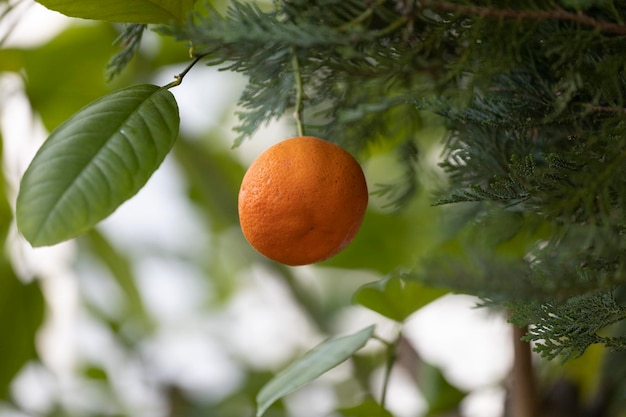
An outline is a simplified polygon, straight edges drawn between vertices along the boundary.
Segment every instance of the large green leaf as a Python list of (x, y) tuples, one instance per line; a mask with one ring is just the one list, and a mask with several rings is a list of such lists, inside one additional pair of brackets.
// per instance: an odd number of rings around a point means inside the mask
[(142, 23), (161, 23), (182, 22), (193, 8), (194, 0), (38, 0), (39, 3), (52, 10), (57, 11), (67, 16), (88, 19), (101, 20), (111, 22)]
[(116, 208), (139, 191), (158, 167), (170, 150), (178, 134), (179, 122), (178, 107), (172, 94), (166, 89), (151, 85), (139, 85), (114, 92), (92, 103), (75, 114), (53, 132), (37, 153), (24, 175), (18, 194), (16, 212), (18, 229), (33, 246), (51, 245), (78, 236), (112, 213)]
[(375, 282), (366, 284), (358, 289), (355, 293), (353, 298), (354, 302), (362, 305), (384, 316), (397, 321), (402, 322), (414, 312), (448, 292), (442, 289), (425, 287), (414, 281), (406, 281), (394, 276), (385, 278)]
[(346, 360), (362, 347), (373, 336), (374, 326), (369, 326), (354, 334), (326, 340), (297, 360), (267, 383), (261, 390), (257, 396), (257, 417), (261, 417), (274, 402), (317, 378)]

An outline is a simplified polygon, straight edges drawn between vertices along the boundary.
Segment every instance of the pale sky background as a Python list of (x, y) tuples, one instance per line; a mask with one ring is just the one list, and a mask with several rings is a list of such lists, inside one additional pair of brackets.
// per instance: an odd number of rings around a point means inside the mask
[[(151, 371), (160, 378), (176, 382), (200, 396), (220, 398), (236, 388), (242, 377), (241, 365), (232, 359), (233, 352), (248, 366), (264, 369), (276, 368), (296, 349), (312, 348), (321, 338), (293, 304), (282, 284), (263, 270), (249, 270), (246, 276), (232, 277), (242, 283), (242, 288), (226, 308), (213, 317), (199, 316), (203, 292), (210, 291), (200, 273), (188, 264), (136, 254), (139, 258), (138, 278), (147, 306), (159, 321), (161, 331), (144, 345)], [(77, 271), (71, 267), (76, 255), (75, 243), (69, 242), (34, 251), (14, 233), (14, 256), (23, 272), (40, 272), (53, 315), (39, 336), (40, 355), (56, 377), (37, 367), (27, 367), (13, 386), (19, 405), (35, 413), (46, 410), (54, 396), (59, 395), (80, 409), (101, 401), (92, 387), (82, 385), (72, 374), (72, 366), (82, 358), (95, 359), (121, 376), (115, 383), (117, 390), (137, 412), (137, 416), (160, 417), (159, 395), (141, 382), (144, 368), (128, 360), (109, 334), (82, 313), (78, 302), (79, 280), (83, 292), (115, 313), (116, 288), (108, 286), (97, 279), (98, 271)], [(462, 388), (476, 390), (462, 405), (466, 417), (500, 417), (504, 395), (501, 385), (511, 364), (510, 329), (503, 319), (480, 309), (474, 309), (475, 301), (472, 297), (449, 295), (425, 307), (408, 320), (403, 330), (425, 360), (442, 368), (449, 380)], [(193, 251), (199, 239), (211, 240), (210, 236), (198, 237), (197, 231), (202, 219), (188, 204), (178, 167), (168, 158), (140, 193), (126, 203), (101, 225), (111, 241), (130, 251), (144, 244), (158, 244), (169, 249)], [(220, 103), (231, 103), (244, 86), (239, 76), (198, 66), (188, 75), (182, 85), (172, 90), (179, 104), (183, 131), (201, 132), (218, 124), (221, 114)], [(41, 126), (33, 126), (25, 97), (20, 93), (21, 81), (18, 77), (0, 76), (0, 96), (5, 104), (0, 110), (5, 146), (5, 167), (13, 176), (9, 181), (16, 188), (21, 174), (47, 134)], [(334, 394), (322, 381), (344, 377), (350, 366), (345, 363), (321, 379), (288, 397), (285, 404), (298, 417), (323, 417), (336, 405)], [(56, 35), (69, 20), (34, 3), (5, 46), (35, 45)], [(415, 417), (424, 407), (424, 401), (407, 375), (395, 369), (388, 394), (388, 408), (398, 417)], [(337, 334), (353, 333), (372, 323), (378, 323), (378, 333), (392, 337), (397, 330), (394, 324), (361, 307), (354, 306), (347, 309), (337, 326)], [(248, 164), (270, 144), (287, 136), (284, 126), (274, 123), (260, 132), (236, 151), (242, 162)], [(153, 82), (164, 85), (182, 68), (169, 68)], [(298, 269), (302, 279), (314, 282), (319, 269), (306, 267)], [(158, 39), (147, 37), (148, 48), (158, 47)], [(199, 82), (210, 95), (196, 94)], [(0, 409), (0, 417), (18, 417)], [(373, 341), (365, 348), (377, 348)], [(224, 132), (230, 132), (230, 126), (223, 126)]]

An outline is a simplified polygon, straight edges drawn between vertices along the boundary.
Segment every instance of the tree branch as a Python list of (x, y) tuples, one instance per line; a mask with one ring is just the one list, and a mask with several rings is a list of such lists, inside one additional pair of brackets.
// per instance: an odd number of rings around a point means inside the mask
[(610, 33), (620, 35), (626, 35), (626, 26), (619, 24), (595, 19), (582, 13), (573, 13), (561, 8), (557, 8), (548, 11), (544, 10), (523, 10), (491, 8), (478, 6), (457, 4), (445, 1), (433, 0), (421, 0), (422, 7), (426, 7), (443, 11), (489, 18), (508, 19), (531, 20), (556, 20), (574, 22), (586, 26), (592, 27), (606, 33)]
[(528, 327), (521, 328), (517, 326), (513, 326), (513, 337), (514, 357), (512, 373), (512, 378), (510, 390), (510, 409), (508, 415), (511, 417), (537, 417), (537, 399), (531, 353), (530, 343), (520, 340), (527, 333)]

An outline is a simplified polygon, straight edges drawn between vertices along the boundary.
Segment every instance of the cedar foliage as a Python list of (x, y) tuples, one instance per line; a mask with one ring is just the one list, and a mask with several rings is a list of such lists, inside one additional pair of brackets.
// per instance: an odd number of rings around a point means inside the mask
[[(365, 151), (369, 143), (386, 140), (395, 142), (407, 173), (402, 184), (389, 185), (378, 192), (394, 197), (393, 203), (402, 207), (418, 189), (414, 165), (419, 149), (420, 116), (425, 112), (440, 114), (448, 129), (441, 166), (449, 181), (436, 203), (462, 207), (466, 214), (458, 229), (471, 228), (462, 241), (468, 258), (452, 262), (443, 252), (406, 274), (410, 278), (479, 295), (489, 304), (506, 306), (514, 312), (510, 320), (519, 325), (533, 325), (526, 339), (539, 342), (535, 349), (548, 358), (578, 356), (593, 342), (620, 349), (626, 346), (626, 335), (600, 336), (602, 330), (626, 317), (626, 311), (615, 296), (626, 276), (624, 233), (626, 229), (626, 58), (626, 3), (614, 1), (519, 1), (293, 0), (276, 2), (267, 12), (252, 4), (233, 2), (224, 15), (206, 5), (183, 26), (162, 31), (190, 44), (195, 55), (207, 55), (208, 64), (247, 74), (250, 82), (241, 96), (237, 146), (267, 120), (280, 117), (294, 105), (296, 82), (293, 63), (297, 62), (305, 93), (307, 132), (337, 141), (354, 152)], [(527, 252), (504, 258), (492, 255), (500, 244), (525, 238)]]
[[(425, 111), (439, 115), (448, 128), (441, 165), (448, 181), (435, 203), (449, 208), (450, 230), (465, 256), (455, 258), (446, 255), (445, 244), (404, 276), (431, 284), (482, 296), (486, 304), (507, 307), (513, 323), (531, 328), (525, 339), (537, 342), (535, 349), (546, 357), (567, 359), (582, 354), (591, 344), (600, 343), (617, 350), (626, 349), (626, 336), (613, 325), (626, 319), (622, 285), (626, 277), (626, 105), (626, 3), (612, 0), (448, 0), (281, 0), (266, 10), (253, 3), (231, 2), (222, 14), (205, 2), (184, 25), (160, 27), (162, 33), (188, 43), (192, 54), (210, 65), (245, 74), (249, 82), (241, 97), (237, 146), (270, 119), (278, 118), (294, 108), (298, 84), (303, 83), (306, 132), (333, 140), (356, 153), (365, 153), (372, 142), (389, 141), (396, 147), (406, 173), (401, 183), (388, 185), (378, 190), (401, 209), (420, 188), (414, 163), (419, 159), (421, 119)], [(112, 60), (109, 69), (114, 75), (129, 60), (143, 27), (127, 28), (128, 47)], [(512, 242), (525, 250), (502, 253), (502, 247)]]

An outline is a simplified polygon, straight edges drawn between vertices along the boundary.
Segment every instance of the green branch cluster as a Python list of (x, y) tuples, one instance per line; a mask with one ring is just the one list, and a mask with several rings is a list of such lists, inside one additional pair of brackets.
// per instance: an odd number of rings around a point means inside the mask
[(377, 191), (401, 204), (409, 201), (418, 189), (414, 163), (420, 148), (419, 135), (425, 110), (440, 115), (449, 129), (441, 166), (449, 180), (438, 201), (454, 209), (472, 202), (464, 220), (456, 223), (455, 245), (463, 247), (464, 255), (441, 250), (406, 275), (416, 279), (483, 296), (487, 302), (509, 305), (532, 314), (513, 315), (518, 325), (536, 325), (528, 337), (559, 341), (560, 345), (539, 345), (538, 350), (548, 356), (583, 352), (589, 344), (604, 341), (594, 332), (611, 324), (616, 316), (579, 314), (575, 331), (562, 321), (548, 318), (593, 307), (598, 299), (610, 298), (626, 279), (626, 245), (621, 237), (626, 229), (626, 58), (626, 5), (619, 2), (578, 2), (578, 10), (555, 0), (511, 1), (369, 1), (292, 0), (275, 3), (275, 8), (266, 12), (254, 5), (233, 2), (224, 16), (208, 7), (179, 27), (167, 29), (171, 36), (189, 43), (194, 54), (208, 54), (207, 63), (246, 74), (250, 79), (241, 99), (238, 145), (261, 125), (293, 109), (297, 95), (292, 62), (296, 58), (304, 89), (302, 97), (307, 132), (333, 140), (358, 153), (371, 143), (385, 141), (398, 148), (406, 174), (402, 184), (386, 186)]

